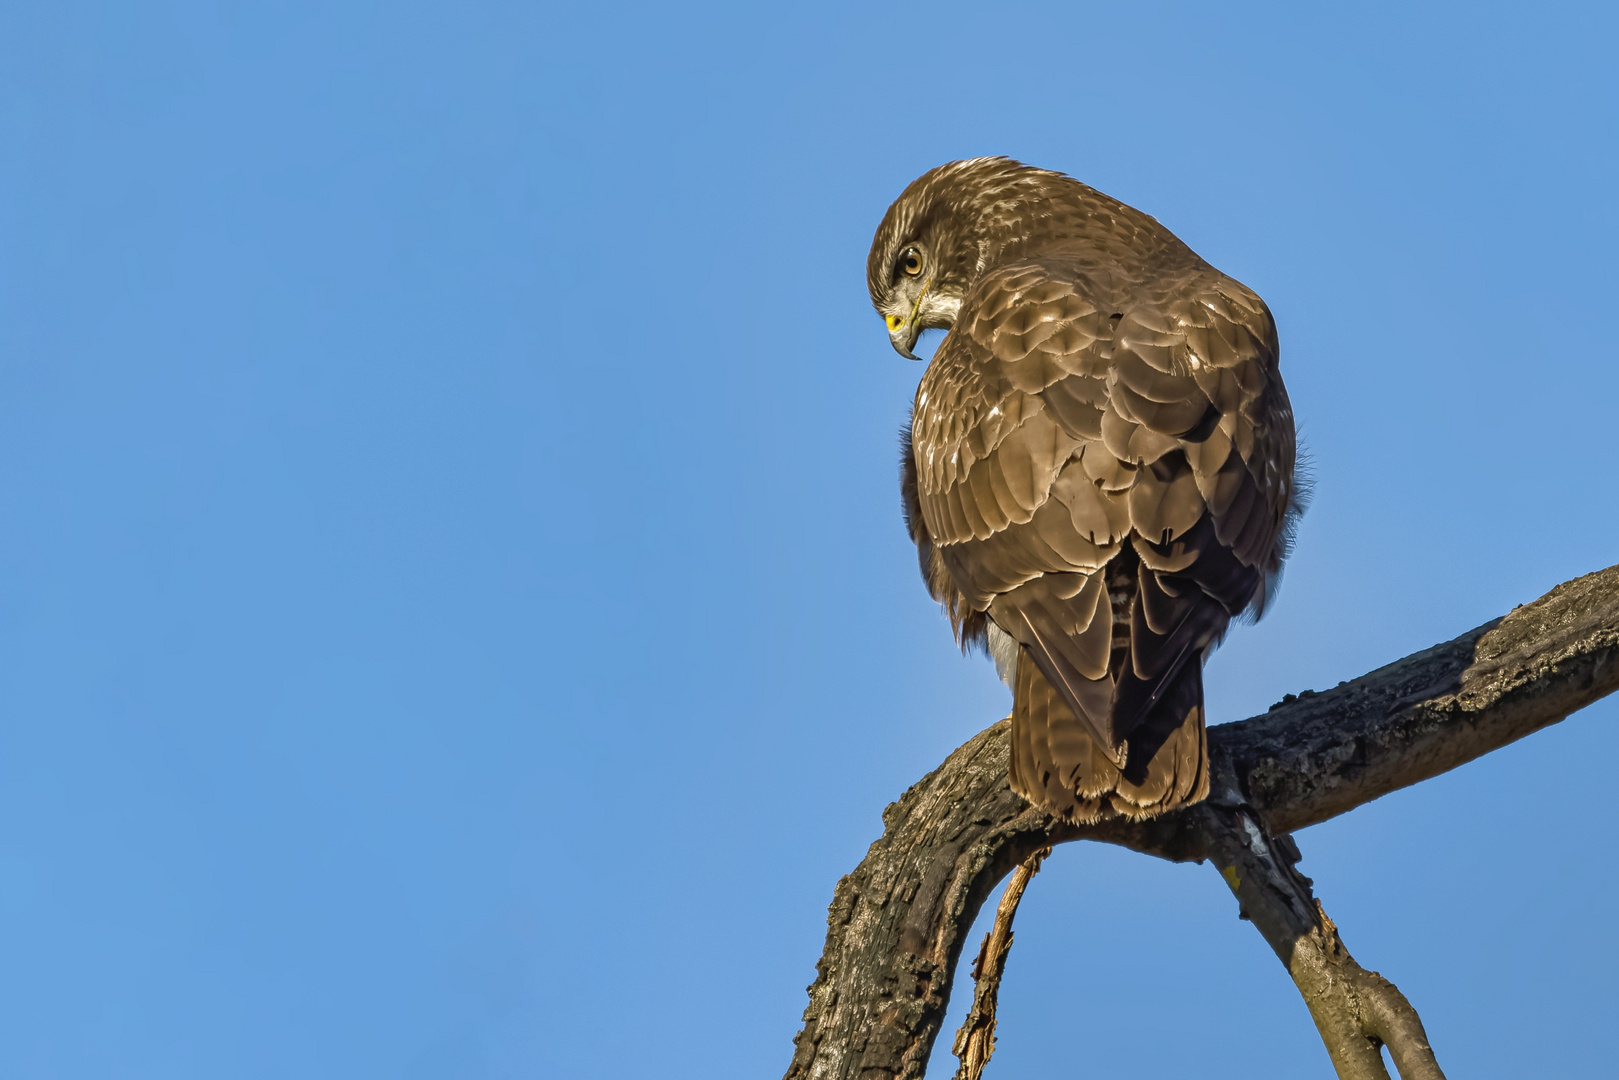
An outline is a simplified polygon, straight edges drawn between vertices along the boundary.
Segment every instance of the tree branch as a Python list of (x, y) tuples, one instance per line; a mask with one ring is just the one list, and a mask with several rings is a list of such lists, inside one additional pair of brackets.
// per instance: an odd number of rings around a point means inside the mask
[[(1288, 833), (1454, 767), (1551, 724), (1619, 687), (1619, 566), (1569, 582), (1498, 620), (1325, 692), (1291, 695), (1263, 716), (1210, 729), (1212, 796), (1197, 807), (1139, 824), (1112, 819), (1086, 828), (1058, 822), (1032, 809), (1007, 787), (1008, 725), (1004, 720), (974, 737), (884, 811), (885, 832), (834, 892), (826, 943), (787, 1077), (791, 1080), (919, 1079), (944, 1014), (962, 939), (989, 892), (1012, 868), (1044, 846), (1079, 839), (1101, 840), (1174, 861), (1213, 859), (1301, 988), (1342, 1077), (1385, 1077), (1380, 1056), (1373, 1071), (1369, 1055), (1386, 1043), (1405, 1080), (1440, 1076), (1415, 1013), (1393, 985), (1356, 965), (1290, 861), (1275, 857)], [(1330, 984), (1339, 988), (1327, 999), (1310, 988)]]
[(1403, 1080), (1444, 1080), (1418, 1015), (1397, 988), (1377, 973), (1364, 971), (1344, 947), (1335, 926), (1312, 895), (1310, 880), (1297, 872), (1298, 850), (1289, 837), (1272, 838), (1250, 808), (1205, 805), (1196, 809), (1206, 851), (1240, 903), (1239, 916), (1251, 920), (1291, 974), (1309, 1009), (1337, 1073), (1343, 1080), (1388, 1080), (1379, 1047), (1387, 1045)]

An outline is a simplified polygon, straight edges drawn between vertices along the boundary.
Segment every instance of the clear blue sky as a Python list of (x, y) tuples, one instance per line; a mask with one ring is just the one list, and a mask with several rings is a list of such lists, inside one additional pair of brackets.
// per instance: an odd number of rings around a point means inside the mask
[[(6, 4), (0, 8), (0, 1075), (18, 1078), (748, 1078), (781, 1074), (804, 1006), (833, 885), (879, 832), (881, 807), (1009, 705), (987, 661), (961, 658), (917, 577), (896, 499), (896, 437), (922, 369), (895, 356), (864, 292), (863, 259), (879, 215), (907, 181), (945, 159), (999, 152), (1069, 172), (1149, 212), (1270, 301), (1318, 487), (1277, 606), (1259, 628), (1239, 628), (1208, 669), (1212, 718), (1234, 720), (1449, 637), (1619, 556), (1615, 479), (1619, 27), (1608, 5), (1073, 5), (547, 7), (533, 4)], [(1483, 761), (1299, 835), (1307, 871), (1357, 956), (1410, 994), (1453, 1076), (1605, 1076), (1619, 991), (1613, 782), (1619, 709), (1609, 701)], [(1293, 987), (1211, 869), (1070, 845), (1030, 888), (1007, 978), (995, 1075), (1326, 1076), (1327, 1061)]]

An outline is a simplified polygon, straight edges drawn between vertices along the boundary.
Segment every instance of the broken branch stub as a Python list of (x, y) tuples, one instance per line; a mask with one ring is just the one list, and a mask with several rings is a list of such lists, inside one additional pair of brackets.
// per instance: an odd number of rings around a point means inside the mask
[(1027, 884), (1038, 871), (1041, 863), (1050, 853), (1050, 847), (1043, 847), (1015, 867), (998, 907), (992, 928), (986, 935), (972, 971), (974, 983), (974, 1002), (954, 1040), (953, 1051), (960, 1063), (954, 1080), (979, 1080), (994, 1049), (999, 986), (1013, 939), (1012, 923)]

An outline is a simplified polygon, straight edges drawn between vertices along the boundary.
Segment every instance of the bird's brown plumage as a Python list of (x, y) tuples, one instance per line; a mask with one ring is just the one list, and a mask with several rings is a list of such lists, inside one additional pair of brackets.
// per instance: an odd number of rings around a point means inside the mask
[(1014, 693), (1011, 784), (1029, 800), (1071, 820), (1151, 816), (1202, 798), (1208, 787), (1200, 665), (1235, 615), (1260, 610), (1282, 563), (1299, 503), (1292, 412), (1279, 372), (1275, 323), (1257, 294), (1210, 266), (1155, 220), (1064, 175), (991, 157), (945, 165), (914, 181), (888, 211), (873, 243), (867, 282), (898, 348), (907, 352), (922, 327), (949, 328), (922, 380), (905, 440), (902, 483), (906, 516), (930, 592), (948, 609), (963, 644), (984, 644), (1003, 661)]

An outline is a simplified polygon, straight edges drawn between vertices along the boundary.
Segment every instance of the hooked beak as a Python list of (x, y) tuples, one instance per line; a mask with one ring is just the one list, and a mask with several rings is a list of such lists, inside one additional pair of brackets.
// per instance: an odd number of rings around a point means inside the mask
[(891, 345), (901, 356), (911, 360), (921, 360), (912, 350), (920, 334), (918, 320), (914, 317), (907, 319), (898, 316), (890, 315), (885, 317), (885, 322), (888, 328)]
[(893, 348), (902, 356), (911, 360), (922, 360), (912, 351), (921, 333), (920, 310), (922, 301), (931, 285), (930, 281), (919, 291), (908, 317), (891, 314), (885, 315), (885, 321)]

